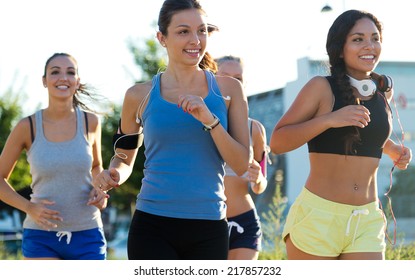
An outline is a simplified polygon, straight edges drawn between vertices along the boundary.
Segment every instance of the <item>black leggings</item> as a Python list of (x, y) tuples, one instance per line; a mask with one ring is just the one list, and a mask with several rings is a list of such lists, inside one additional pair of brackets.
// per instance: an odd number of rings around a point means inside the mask
[(133, 216), (128, 237), (128, 259), (133, 260), (223, 260), (227, 259), (228, 251), (228, 226), (226, 220), (209, 220), (172, 218), (154, 215), (136, 210)]

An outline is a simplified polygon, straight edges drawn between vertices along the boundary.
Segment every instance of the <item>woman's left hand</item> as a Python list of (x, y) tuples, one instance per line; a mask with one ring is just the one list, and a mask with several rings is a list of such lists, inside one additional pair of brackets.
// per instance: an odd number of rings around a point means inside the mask
[(396, 145), (395, 150), (394, 148), (394, 153), (390, 155), (390, 156), (394, 163), (396, 167), (402, 170), (406, 170), (408, 166), (412, 159), (412, 151), (407, 147), (403, 147), (400, 145)]
[(253, 158), (248, 167), (248, 178), (251, 183), (258, 184), (260, 183), (262, 178), (261, 177), (262, 175), (261, 168), (258, 162), (254, 159)]
[(87, 205), (91, 205), (95, 206), (99, 209), (101, 210), (106, 209), (109, 196), (108, 194), (101, 190), (99, 190), (96, 188), (92, 188), (89, 194), (89, 201), (88, 199)]

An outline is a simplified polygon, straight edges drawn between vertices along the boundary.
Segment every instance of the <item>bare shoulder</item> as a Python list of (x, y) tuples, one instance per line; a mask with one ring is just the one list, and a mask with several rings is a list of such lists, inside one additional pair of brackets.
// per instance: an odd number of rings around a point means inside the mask
[(143, 83), (138, 83), (128, 88), (125, 94), (122, 108), (121, 119), (123, 120), (121, 125), (123, 133), (130, 133), (137, 132), (141, 124), (137, 124), (137, 119), (141, 119), (148, 100), (149, 95), (152, 88), (152, 81), (148, 81)]
[(128, 103), (132, 102), (136, 104), (140, 102), (141, 102), (150, 91), (152, 86), (152, 81), (142, 83), (138, 83), (134, 85), (127, 89), (124, 99), (124, 103), (128, 102)]
[(325, 77), (319, 76), (315, 76), (308, 81), (301, 89), (297, 96), (287, 111), (279, 121), (277, 124), (277, 128), (290, 124), (299, 123), (309, 120), (320, 114), (327, 113), (331, 111), (334, 103), (334, 99), (329, 82)]
[(264, 147), (266, 144), (266, 131), (264, 126), (260, 121), (253, 119), (252, 120), (252, 136), (253, 142), (257, 145), (261, 145), (259, 146)]
[[(35, 136), (35, 128), (36, 126), (34, 114), (30, 116), (21, 119), (16, 125), (13, 130), (11, 134), (11, 137), (13, 137), (13, 141), (14, 145), (24, 148), (30, 147), (31, 145), (31, 134), (33, 130), (33, 136)], [(30, 117), (31, 119), (28, 118)]]
[(100, 120), (98, 115), (94, 113), (90, 112), (86, 112), (86, 115), (88, 119), (88, 124), (90, 131), (91, 129), (93, 130), (100, 124)]
[(33, 114), (23, 118), (16, 124), (15, 129), (27, 130), (28, 134), (32, 128), (35, 132), (36, 122), (35, 114)]
[(33, 115), (31, 115), (23, 118), (16, 124), (15, 129), (19, 129), (26, 130), (30, 131), (31, 124), (31, 122), (33, 127), (35, 124), (35, 116)]
[(217, 82), (220, 90), (221, 90), (223, 96), (238, 97), (242, 96), (244, 99), (245, 97), (243, 93), (243, 87), (242, 83), (238, 80), (232, 77), (224, 76), (215, 76)]
[(252, 120), (253, 127), (260, 132), (265, 131), (265, 127), (260, 121), (253, 119)]
[(322, 76), (316, 76), (312, 78), (306, 83), (306, 84), (303, 89), (307, 90), (305, 91), (310, 91), (314, 93), (315, 94), (324, 94), (331, 93), (331, 89), (330, 84), (326, 78)]
[(314, 110), (318, 111), (322, 109), (325, 111), (331, 111), (332, 106), (334, 101), (334, 98), (329, 81), (325, 77), (321, 76), (315, 76), (308, 81), (300, 91), (297, 97), (297, 104), (304, 109), (308, 107), (310, 110)]

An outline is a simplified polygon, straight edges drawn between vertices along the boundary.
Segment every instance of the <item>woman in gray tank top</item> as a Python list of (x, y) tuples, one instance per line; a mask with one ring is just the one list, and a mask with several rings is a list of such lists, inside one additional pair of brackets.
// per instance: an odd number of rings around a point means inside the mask
[[(92, 177), (102, 171), (101, 144), (101, 128), (99, 118), (77, 98), (81, 94), (92, 97), (85, 84), (80, 83), (76, 59), (64, 53), (56, 53), (47, 60), (43, 77), (43, 86), (48, 89), (49, 103), (47, 107), (20, 121), (10, 134), (0, 157), (0, 200), (26, 213), (26, 217), (23, 224), (22, 252), (25, 259), (106, 259), (106, 244), (100, 210), (106, 208), (108, 195), (92, 187)], [(23, 150), (27, 151), (32, 179), (30, 201), (17, 193), (7, 181), (20, 154)], [(81, 107), (91, 112), (81, 111)]]

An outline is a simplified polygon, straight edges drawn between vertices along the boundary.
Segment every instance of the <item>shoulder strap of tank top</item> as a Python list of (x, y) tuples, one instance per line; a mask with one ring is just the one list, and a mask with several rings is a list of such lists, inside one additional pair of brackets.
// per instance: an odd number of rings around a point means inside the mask
[(253, 123), (251, 118), (249, 118), (248, 121), (250, 129), (250, 134), (252, 138), (252, 131), (253, 131), (252, 127), (252, 123)]
[(40, 110), (38, 110), (35, 114), (36, 127), (35, 128), (36, 132), (36, 136), (39, 141), (41, 139), (46, 140), (45, 136), (44, 138), (43, 123), (43, 109)]
[(31, 140), (33, 144), (34, 138), (33, 122), (31, 116), (28, 116), (29, 121), (30, 125)]
[(88, 135), (89, 130), (88, 123), (88, 119), (87, 112), (84, 111), (85, 123), (85, 127), (87, 135)]
[(204, 70), (205, 74), (207, 78), (208, 90), (208, 95), (212, 94), (223, 99), (223, 101), (227, 100), (231, 100), (229, 96), (223, 96), (220, 90), (219, 86), (215, 77), (215, 74), (208, 70)]
[(252, 136), (253, 130), (252, 126), (253, 128), (252, 124), (253, 122), (251, 118), (248, 118), (249, 132), (250, 130), (249, 137), (249, 143), (251, 147), (252, 145)]
[(154, 75), (152, 79), (152, 83), (151, 87), (149, 91), (146, 95), (141, 101), (137, 109), (136, 114), (136, 123), (141, 125), (142, 127), (143, 125), (143, 123), (142, 116), (144, 112), (145, 107), (148, 103), (151, 93), (154, 89), (154, 88), (158, 87), (160, 83), (159, 80), (163, 72), (160, 72), (155, 75)]
[[(80, 136), (84, 137), (88, 140), (89, 140), (88, 133), (88, 126), (87, 113), (79, 108), (80, 107), (75, 107), (76, 116), (77, 132), (76, 137), (80, 137)], [(83, 124), (83, 123), (85, 124), (85, 129)], [(85, 118), (83, 121), (83, 117)]]

